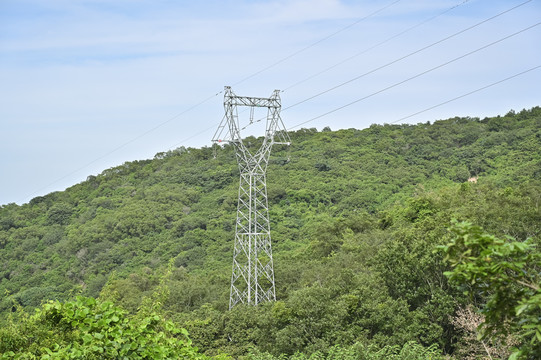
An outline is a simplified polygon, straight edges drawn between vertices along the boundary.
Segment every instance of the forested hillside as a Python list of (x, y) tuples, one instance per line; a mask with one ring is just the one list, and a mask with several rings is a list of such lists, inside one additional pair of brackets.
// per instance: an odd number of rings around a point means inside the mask
[[(478, 341), (472, 324), (480, 319), (477, 309), (498, 310), (484, 308), (494, 294), (456, 276), (447, 281), (454, 266), (451, 248), (440, 247), (472, 230), (480, 240), (484, 235), (521, 244), (530, 238), (524, 251), (530, 254), (541, 241), (541, 107), (491, 118), (456, 118), (415, 125), (375, 125), (363, 130), (302, 129), (291, 133), (291, 149), (274, 148), (267, 178), (272, 233), (277, 302), (255, 307), (238, 306), (228, 312), (229, 291), (239, 175), (232, 147), (179, 148), (156, 155), (154, 159), (130, 162), (106, 171), (64, 191), (36, 198), (21, 206), (11, 204), (0, 206), (0, 310), (3, 321), (19, 306), (30, 311), (46, 300), (71, 301), (78, 295), (108, 300), (134, 315), (146, 299), (161, 291), (159, 315), (188, 330), (193, 343), (206, 355), (226, 353), (236, 358), (247, 354), (260, 359), (299, 352), (337, 358), (402, 359), (408, 351), (420, 358), (437, 358), (446, 353), (458, 359), (479, 356), (507, 357), (511, 347), (521, 345), (525, 332), (507, 340), (494, 334)], [(527, 290), (519, 290), (524, 278), (510, 285), (521, 299), (538, 296), (541, 305), (538, 257), (519, 264), (520, 272), (537, 274)], [(472, 223), (463, 230), (448, 231), (453, 219)], [(513, 313), (501, 321), (513, 333)], [(256, 149), (261, 139), (249, 138), (244, 140)], [(505, 264), (511, 264), (515, 253), (505, 253)], [(515, 268), (503, 264), (502, 271), (512, 274)], [(528, 352), (529, 356), (539, 350), (539, 342)]]

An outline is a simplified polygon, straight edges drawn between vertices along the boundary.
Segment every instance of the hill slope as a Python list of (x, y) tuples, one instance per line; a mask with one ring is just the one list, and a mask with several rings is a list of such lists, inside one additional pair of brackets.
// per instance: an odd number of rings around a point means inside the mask
[[(446, 228), (452, 218), (471, 221), (498, 235), (510, 235), (521, 240), (531, 237), (540, 242), (541, 158), (541, 107), (492, 118), (456, 118), (419, 125), (374, 125), (364, 130), (317, 131), (305, 128), (290, 134), (293, 144), (289, 152), (276, 147), (267, 173), (278, 303), (227, 312), (238, 181), (238, 171), (232, 147), (177, 150), (159, 154), (152, 160), (130, 162), (108, 170), (62, 192), (53, 193), (21, 206), (11, 204), (0, 207), (0, 313), (8, 313), (14, 301), (24, 307), (36, 307), (45, 299), (68, 299), (79, 293), (110, 298), (134, 312), (143, 296), (150, 294), (162, 279), (170, 286), (164, 309), (170, 318), (188, 327), (196, 344), (210, 353), (223, 350), (235, 355), (244, 354), (252, 343), (271, 354), (322, 351), (335, 344), (399, 344), (414, 341), (427, 346), (435, 343), (449, 354), (464, 346), (463, 332), (451, 323), (457, 309), (469, 301), (449, 286), (442, 272), (446, 269), (433, 249), (448, 238)], [(172, 271), (165, 280), (162, 275), (172, 259)], [(255, 148), (261, 139), (247, 138)]]

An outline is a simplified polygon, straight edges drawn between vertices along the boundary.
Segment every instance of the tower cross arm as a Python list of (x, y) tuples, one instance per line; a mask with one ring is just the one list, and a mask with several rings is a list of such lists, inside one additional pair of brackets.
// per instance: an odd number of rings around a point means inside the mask
[(260, 107), (275, 108), (280, 108), (282, 103), (276, 99), (272, 98), (268, 98), (250, 97), (233, 95), (228, 98), (231, 103), (231, 105), (242, 106)]

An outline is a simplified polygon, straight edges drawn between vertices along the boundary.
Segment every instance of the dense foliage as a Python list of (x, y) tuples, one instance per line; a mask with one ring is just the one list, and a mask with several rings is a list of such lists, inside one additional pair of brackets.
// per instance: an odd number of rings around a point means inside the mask
[(165, 321), (158, 313), (142, 311), (135, 316), (128, 316), (126, 312), (109, 302), (100, 302), (93, 298), (79, 297), (74, 301), (60, 303), (56, 301), (47, 302), (31, 316), (20, 312), (17, 321), (12, 320), (0, 330), (0, 349), (1, 359), (131, 359), (207, 359), (204, 355), (199, 354), (192, 346), (186, 330), (175, 326), (171, 321)]
[(541, 254), (528, 238), (525, 242), (515, 241), (511, 238), (504, 240), (483, 232), (482, 229), (469, 223), (454, 223), (452, 229), (454, 236), (452, 242), (440, 248), (447, 254), (446, 258), (451, 264), (453, 270), (445, 273), (452, 281), (460, 285), (466, 285), (466, 292), (473, 296), (482, 296), (486, 301), (482, 309), (485, 319), (480, 328), (482, 337), (493, 335), (506, 337), (512, 333), (522, 346), (514, 352), (512, 358), (534, 358), (541, 353)]
[[(0, 312), (5, 319), (16, 306), (31, 309), (50, 299), (69, 305), (77, 295), (99, 298), (100, 304), (109, 301), (135, 315), (143, 298), (150, 296), (162, 282), (169, 289), (158, 314), (187, 329), (195, 345), (208, 355), (224, 353), (260, 359), (287, 356), (337, 359), (364, 352), (369, 360), (387, 352), (399, 360), (401, 353), (472, 356), (509, 353), (510, 346), (523, 346), (519, 337), (512, 345), (496, 339), (476, 340), (461, 314), (470, 306), (481, 309), (495, 296), (491, 288), (465, 290), (450, 283), (444, 273), (453, 270), (436, 247), (449, 244), (453, 235), (447, 229), (453, 219), (472, 222), (500, 240), (511, 236), (518, 244), (529, 238), (528, 246), (537, 246), (541, 240), (541, 107), (491, 118), (457, 118), (416, 125), (375, 125), (363, 130), (303, 129), (290, 133), (293, 144), (290, 150), (275, 148), (268, 171), (268, 189), (278, 301), (254, 308), (239, 306), (227, 312), (238, 181), (238, 172), (232, 147), (182, 148), (158, 155), (152, 160), (131, 162), (108, 170), (62, 192), (41, 196), (22, 206), (11, 204), (0, 206)], [(261, 140), (252, 137), (246, 139), (255, 149)], [(529, 315), (529, 308), (523, 308), (519, 314)], [(173, 268), (164, 278), (170, 260)]]

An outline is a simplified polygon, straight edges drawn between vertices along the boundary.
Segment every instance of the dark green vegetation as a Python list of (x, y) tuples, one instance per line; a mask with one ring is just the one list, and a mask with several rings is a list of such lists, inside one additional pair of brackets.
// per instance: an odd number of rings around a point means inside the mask
[(541, 353), (541, 275), (539, 265), (541, 265), (541, 252), (537, 251), (537, 245), (530, 238), (523, 242), (517, 241), (510, 237), (506, 239), (499, 239), (492, 235), (483, 232), (481, 228), (465, 222), (457, 224), (450, 229), (455, 233), (452, 243), (440, 247), (447, 255), (446, 259), (451, 263), (453, 270), (444, 274), (453, 282), (465, 286), (466, 291), (471, 297), (479, 295), (486, 300), (483, 306), (485, 320), (479, 329), (482, 338), (490, 338), (491, 334), (503, 337), (513, 333), (516, 342), (522, 343), (519, 349), (512, 357), (537, 358)]
[(31, 316), (21, 314), (17, 321), (9, 321), (0, 332), (0, 349), (3, 353), (1, 359), (151, 359), (208, 359), (193, 347), (185, 329), (178, 328), (170, 321), (166, 321), (149, 307), (142, 307), (135, 316), (128, 316), (126, 311), (114, 306), (111, 302), (100, 302), (93, 298), (77, 297), (76, 301), (61, 303), (52, 300), (45, 304)]
[[(374, 125), (367, 129), (338, 131), (303, 129), (290, 133), (293, 143), (290, 153), (276, 147), (268, 171), (268, 189), (278, 301), (255, 308), (239, 306), (227, 312), (238, 181), (238, 172), (232, 148), (181, 149), (156, 155), (154, 160), (131, 162), (108, 170), (62, 192), (41, 196), (22, 206), (11, 204), (0, 207), (0, 311), (5, 321), (17, 305), (28, 310), (48, 299), (62, 301), (44, 305), (40, 313), (46, 324), (55, 305), (61, 311), (78, 295), (99, 297), (97, 312), (114, 303), (116, 312), (137, 324), (139, 312), (162, 286), (167, 289), (154, 315), (171, 320), (170, 329), (186, 328), (195, 346), (209, 356), (227, 353), (236, 358), (250, 353), (253, 359), (273, 359), (282, 354), (303, 358), (354, 359), (436, 359), (447, 353), (455, 358), (508, 357), (513, 346), (523, 350), (517, 358), (538, 358), (541, 339), (539, 277), (541, 266), (537, 250), (541, 240), (541, 107), (493, 118), (458, 118), (417, 125)], [(185, 340), (182, 334), (155, 327), (167, 339)], [(25, 324), (20, 314), (5, 328), (16, 329)], [(55, 338), (58, 344), (69, 340), (74, 327)], [(476, 225), (466, 225), (450, 227), (454, 218)], [(487, 325), (480, 330), (474, 329), (485, 317)], [(247, 138), (256, 147), (259, 139)], [(478, 176), (477, 184), (467, 181)]]

